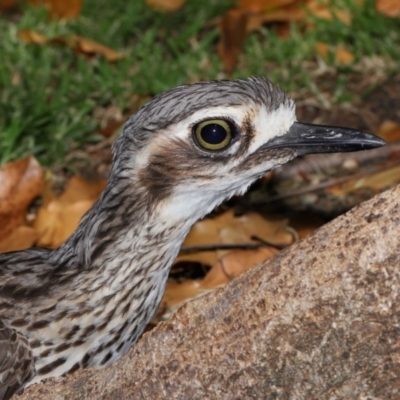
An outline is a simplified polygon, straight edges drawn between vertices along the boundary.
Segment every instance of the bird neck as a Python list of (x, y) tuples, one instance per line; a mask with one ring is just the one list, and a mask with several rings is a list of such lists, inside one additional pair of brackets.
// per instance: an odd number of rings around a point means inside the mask
[(186, 218), (178, 220), (170, 215), (152, 197), (147, 188), (137, 184), (135, 179), (126, 180), (124, 176), (112, 176), (100, 198), (82, 219), (80, 225), (67, 242), (53, 253), (53, 261), (57, 266), (57, 274), (66, 276), (96, 270), (96, 275), (101, 279), (117, 273), (121, 282), (137, 273), (150, 273), (155, 269), (168, 271), (170, 266), (175, 258), (184, 239), (194, 221)]
[[(56, 372), (52, 371), (52, 375), (65, 373), (77, 363), (82, 367), (97, 367), (109, 365), (127, 351), (138, 338), (158, 307), (163, 295), (169, 270), (191, 225), (191, 221), (172, 222), (161, 212), (148, 191), (143, 185), (136, 185), (134, 181), (112, 176), (100, 199), (83, 218), (78, 228), (65, 244), (52, 254), (51, 262), (54, 266), (50, 280), (52, 289), (59, 286), (63, 289), (54, 290), (57, 306), (52, 318), (57, 320), (57, 327), (68, 336), (68, 341), (64, 336), (56, 335), (70, 345), (70, 350), (65, 351), (66, 362)], [(48, 358), (42, 357), (37, 364), (39, 380), (46, 377), (46, 364), (54, 361), (55, 356), (51, 353)], [(57, 346), (61, 344), (50, 331), (49, 338)], [(78, 319), (79, 317), (79, 333), (74, 332)], [(34, 351), (41, 355), (42, 347)]]

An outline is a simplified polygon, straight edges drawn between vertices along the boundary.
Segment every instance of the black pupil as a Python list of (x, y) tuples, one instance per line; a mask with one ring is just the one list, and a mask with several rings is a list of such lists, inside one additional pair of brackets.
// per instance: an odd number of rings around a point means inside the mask
[(202, 138), (206, 143), (215, 145), (221, 143), (226, 139), (227, 135), (226, 129), (220, 125), (218, 124), (212, 123), (205, 126), (201, 129), (201, 136)]

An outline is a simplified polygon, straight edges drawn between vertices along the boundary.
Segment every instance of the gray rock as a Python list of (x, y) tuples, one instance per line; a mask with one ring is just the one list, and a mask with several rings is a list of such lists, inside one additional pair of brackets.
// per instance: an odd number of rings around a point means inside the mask
[(106, 370), (82, 370), (63, 378), (55, 378), (27, 389), (20, 400), (35, 399), (63, 400), (72, 399), (152, 399), (296, 399), (400, 399), (400, 185), (355, 208), (269, 260), (245, 273), (226, 286), (186, 304), (168, 322), (159, 324), (154, 330), (144, 336), (126, 356)]

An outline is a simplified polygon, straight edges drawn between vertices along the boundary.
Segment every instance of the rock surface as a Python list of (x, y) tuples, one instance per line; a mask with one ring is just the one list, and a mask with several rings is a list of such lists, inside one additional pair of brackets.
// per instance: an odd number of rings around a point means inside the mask
[(19, 400), (36, 399), (62, 400), (73, 399), (152, 399), (320, 399), (400, 399), (400, 186), (378, 196), (333, 221), (263, 264), (253, 268), (226, 286), (186, 304), (169, 321), (158, 326), (139, 341), (128, 354), (107, 370), (82, 370), (63, 378), (55, 378), (27, 389)]

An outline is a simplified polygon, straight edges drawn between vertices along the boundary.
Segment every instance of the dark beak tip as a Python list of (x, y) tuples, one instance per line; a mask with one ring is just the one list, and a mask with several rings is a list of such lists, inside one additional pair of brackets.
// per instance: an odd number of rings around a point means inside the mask
[(370, 134), (369, 133), (370, 137), (366, 137), (364, 142), (361, 139), (362, 150), (368, 150), (385, 146), (387, 143), (385, 140), (375, 135)]
[(375, 143), (375, 147), (382, 147), (388, 144), (387, 143), (384, 139), (383, 139), (377, 136), (376, 135)]

